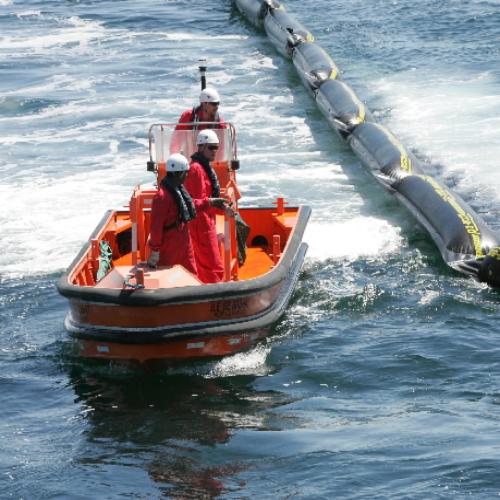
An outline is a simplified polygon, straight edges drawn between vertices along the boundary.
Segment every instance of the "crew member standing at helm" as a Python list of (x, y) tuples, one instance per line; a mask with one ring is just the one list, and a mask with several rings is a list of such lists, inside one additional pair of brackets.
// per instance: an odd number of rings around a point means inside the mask
[(178, 264), (182, 265), (185, 269), (196, 275), (197, 271), (192, 243), (187, 223), (191, 223), (196, 216), (196, 211), (191, 197), (182, 184), (188, 175), (189, 165), (188, 160), (181, 154), (170, 155), (166, 163), (166, 175), (161, 182), (157, 193), (153, 199), (151, 213), (150, 236), (148, 240), (148, 245), (151, 251), (147, 264), (152, 267), (161, 266), (172, 266)]
[(190, 170), (184, 185), (192, 197), (198, 214), (196, 218), (189, 227), (194, 249), (199, 278), (206, 283), (216, 283), (223, 279), (224, 271), (221, 256), (219, 251), (216, 227), (216, 209), (229, 209), (226, 204), (226, 200), (220, 198), (220, 188), (216, 173), (209, 163), (214, 160), (219, 144), (217, 134), (212, 130), (205, 130), (199, 131), (196, 142), (198, 151), (191, 156)]
[(179, 125), (175, 128), (178, 130), (192, 130), (190, 129), (202, 130), (208, 128), (225, 128), (224, 122), (218, 111), (220, 101), (220, 97), (216, 89), (212, 87), (208, 87), (201, 91), (200, 98), (200, 105), (191, 109), (189, 109), (183, 112), (179, 120), (179, 124), (195, 122), (193, 123), (204, 122), (216, 122), (219, 124), (207, 125)]

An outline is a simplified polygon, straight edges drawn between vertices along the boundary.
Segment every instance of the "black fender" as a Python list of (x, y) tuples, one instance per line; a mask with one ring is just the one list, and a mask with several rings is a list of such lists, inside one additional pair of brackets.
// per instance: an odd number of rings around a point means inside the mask
[(322, 83), (316, 93), (316, 101), (319, 108), (333, 128), (344, 138), (354, 130), (358, 126), (366, 121), (370, 121), (373, 119), (370, 113), (351, 87), (343, 81), (330, 79)]
[(491, 286), (495, 287), (500, 288), (500, 246), (496, 246), (491, 249), (488, 253), (486, 257), (481, 261), (478, 271), (478, 277), (480, 282), (485, 282)]
[(285, 57), (290, 58), (294, 47), (303, 41), (313, 42), (315, 37), (298, 21), (292, 16), (286, 12), (283, 4), (279, 8), (270, 8), (264, 19), (264, 28), (269, 38), (277, 50)]
[[(461, 264), (463, 260), (470, 265), (471, 261), (484, 259), (492, 249), (499, 244), (498, 235), (489, 228), (478, 214), (456, 194), (432, 177), (425, 175), (409, 175), (400, 179), (393, 187), (398, 198), (413, 214), (422, 225), (426, 228), (438, 247), (445, 261), (451, 266), (459, 270), (468, 271)], [(500, 274), (495, 278), (500, 280)]]
[(280, 7), (280, 3), (275, 0), (235, 0), (236, 5), (240, 12), (251, 22), (258, 27), (262, 27), (264, 19), (268, 12), (269, 8), (276, 8), (276, 9)]
[(301, 79), (304, 85), (309, 91), (313, 92), (319, 88), (325, 81), (337, 78), (339, 71), (337, 66), (330, 56), (326, 52), (323, 48), (313, 42), (302, 41), (294, 46), (292, 52), (292, 60), (297, 72)]
[(348, 142), (355, 153), (361, 160), (365, 164), (371, 169), (375, 171), (380, 171), (386, 179), (377, 176), (377, 179), (390, 186), (396, 181), (409, 175), (416, 174), (424, 174), (424, 171), (416, 157), (402, 145), (388, 129), (377, 123), (367, 121), (361, 124), (354, 129), (348, 137)]

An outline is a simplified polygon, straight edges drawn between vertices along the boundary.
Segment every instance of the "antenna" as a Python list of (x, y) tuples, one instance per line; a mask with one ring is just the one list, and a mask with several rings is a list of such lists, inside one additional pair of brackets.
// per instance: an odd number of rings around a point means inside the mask
[(206, 87), (206, 69), (207, 71), (206, 59), (200, 59), (199, 62), (200, 81), (201, 85), (201, 90), (204, 90)]

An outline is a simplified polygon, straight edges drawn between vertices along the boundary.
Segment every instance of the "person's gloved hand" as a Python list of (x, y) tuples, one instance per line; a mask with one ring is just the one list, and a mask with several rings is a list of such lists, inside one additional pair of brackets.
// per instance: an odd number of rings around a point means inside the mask
[(228, 217), (233, 217), (235, 216), (235, 212), (231, 206), (231, 204), (225, 206), (225, 215)]
[(226, 206), (227, 202), (224, 198), (209, 198), (209, 200), (210, 206), (219, 209), (224, 210)]
[(147, 262), (149, 267), (157, 267), (160, 257), (160, 252), (158, 251), (151, 251), (151, 253)]

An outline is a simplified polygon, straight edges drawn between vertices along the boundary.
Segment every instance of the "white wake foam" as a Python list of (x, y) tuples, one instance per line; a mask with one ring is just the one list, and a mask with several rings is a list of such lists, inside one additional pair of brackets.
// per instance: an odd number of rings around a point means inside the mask
[(390, 225), (387, 221), (371, 217), (358, 216), (341, 222), (329, 223), (310, 222), (306, 230), (304, 240), (309, 244), (308, 257), (316, 260), (337, 259), (355, 260), (361, 257), (379, 257), (396, 252), (401, 245), (402, 241), (399, 228)]
[(162, 35), (162, 38), (169, 40), (181, 41), (204, 40), (244, 40), (249, 37), (245, 35), (214, 35), (199, 33), (176, 32), (174, 33), (167, 33)]
[(270, 351), (270, 346), (266, 345), (258, 345), (249, 351), (238, 353), (234, 355), (226, 357), (216, 363), (207, 374), (207, 378), (215, 378), (245, 375), (256, 375), (263, 376), (268, 374), (269, 368), (266, 364), (267, 357)]
[(84, 20), (75, 17), (61, 21), (62, 26), (55, 27), (50, 30), (48, 34), (33, 35), (25, 33), (18, 33), (14, 36), (0, 36), (0, 49), (5, 49), (16, 52), (24, 50), (30, 53), (43, 53), (53, 50), (57, 47), (66, 47), (70, 46), (84, 48), (90, 43), (106, 36), (107, 32), (100, 22)]
[(500, 84), (495, 76), (487, 72), (477, 73), (458, 72), (454, 69), (444, 68), (438, 72), (428, 71), (423, 79), (421, 73), (414, 71), (401, 73), (378, 81), (375, 86), (392, 109), (388, 125), (410, 148), (416, 148), (418, 152), (430, 158), (431, 162), (442, 165), (446, 174), (455, 175), (459, 190), (476, 189), (482, 185), (489, 190), (496, 200), (500, 200), (500, 103)]

